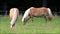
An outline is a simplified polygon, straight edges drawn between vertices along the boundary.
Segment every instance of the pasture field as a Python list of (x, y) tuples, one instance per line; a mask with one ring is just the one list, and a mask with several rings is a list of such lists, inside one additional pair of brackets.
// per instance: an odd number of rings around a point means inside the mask
[(8, 16), (3, 17), (5, 16), (0, 16), (0, 34), (59, 34), (60, 32), (60, 17), (54, 17), (50, 23), (46, 23), (43, 17), (40, 18), (34, 17), (34, 22), (32, 24), (31, 18), (28, 22), (28, 23), (25, 24), (27, 25), (23, 25), (21, 21), (22, 17), (23, 16), (19, 16), (19, 17), (16, 24), (15, 29), (14, 27), (11, 31), (10, 26), (10, 21)]

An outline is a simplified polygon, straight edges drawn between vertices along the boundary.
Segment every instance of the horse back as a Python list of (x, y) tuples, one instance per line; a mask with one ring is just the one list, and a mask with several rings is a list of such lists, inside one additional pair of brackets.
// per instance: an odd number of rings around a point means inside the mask
[(44, 15), (42, 14), (47, 15), (48, 13), (48, 12), (47, 8), (41, 7), (43, 8), (36, 8), (30, 9), (30, 14), (33, 15), (33, 14), (38, 15)]

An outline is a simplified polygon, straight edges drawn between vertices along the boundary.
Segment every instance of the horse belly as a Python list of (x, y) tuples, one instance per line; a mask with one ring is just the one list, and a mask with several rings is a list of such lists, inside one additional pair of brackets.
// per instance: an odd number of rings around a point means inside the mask
[(42, 13), (34, 13), (33, 16), (42, 16), (44, 14)]

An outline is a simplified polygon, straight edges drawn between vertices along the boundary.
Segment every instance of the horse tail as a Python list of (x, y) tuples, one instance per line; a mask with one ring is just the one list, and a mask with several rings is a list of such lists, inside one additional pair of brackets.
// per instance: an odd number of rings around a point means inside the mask
[(51, 18), (53, 16), (50, 8), (48, 8), (48, 12)]
[(10, 23), (11, 23), (11, 28), (15, 25), (18, 15), (18, 10), (16, 9), (14, 9), (14, 11), (12, 19)]

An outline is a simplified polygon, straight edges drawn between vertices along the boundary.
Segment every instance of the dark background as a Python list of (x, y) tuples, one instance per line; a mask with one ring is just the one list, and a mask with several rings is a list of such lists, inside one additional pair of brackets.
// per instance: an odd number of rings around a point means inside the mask
[(58, 0), (0, 0), (0, 10), (2, 10), (2, 12), (0, 12), (0, 14), (4, 14), (6, 11), (7, 10), (9, 14), (9, 12), (10, 8), (17, 7), (15, 8), (19, 8), (20, 12), (23, 13), (20, 11), (24, 11), (30, 7), (44, 7), (42, 6), (51, 8), (53, 14), (55, 12), (58, 14), (60, 14), (60, 13), (57, 12), (60, 12), (60, 1)]

